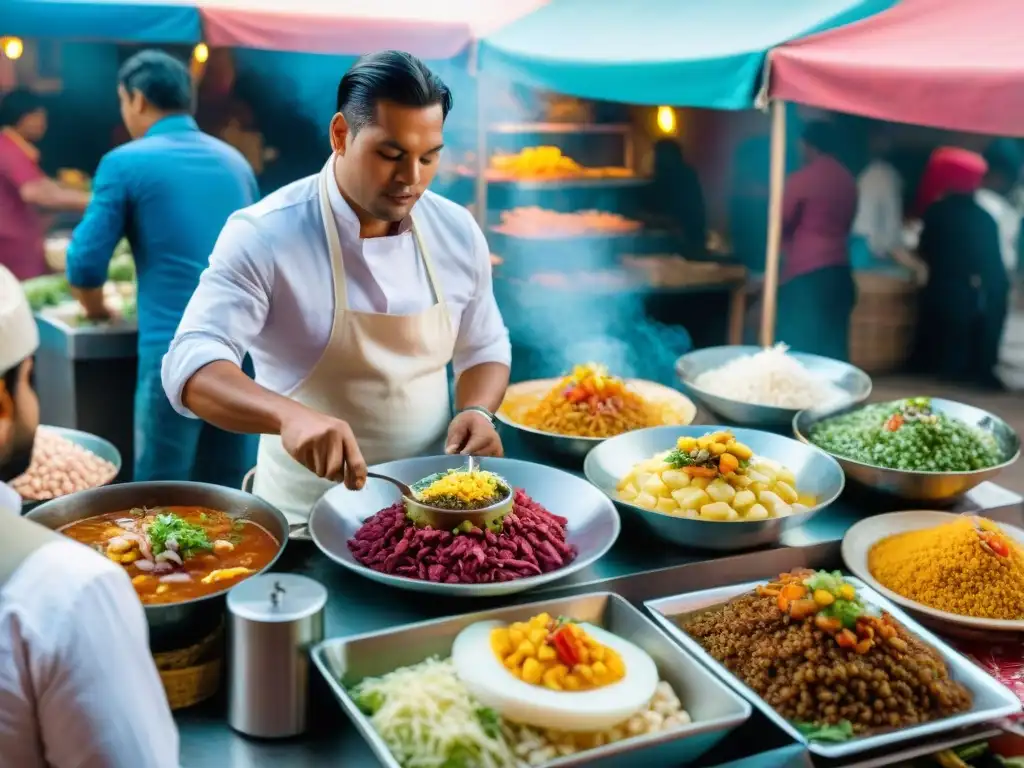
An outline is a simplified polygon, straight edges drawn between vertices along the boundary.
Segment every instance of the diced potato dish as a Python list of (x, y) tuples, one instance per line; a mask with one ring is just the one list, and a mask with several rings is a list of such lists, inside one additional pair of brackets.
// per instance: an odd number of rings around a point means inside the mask
[(755, 456), (749, 447), (737, 441), (731, 432), (721, 431), (698, 437), (680, 437), (674, 449), (665, 451), (639, 463), (617, 484), (619, 499), (648, 510), (664, 514), (718, 522), (759, 521), (802, 513), (815, 504), (815, 497), (798, 493), (793, 471), (765, 457)]

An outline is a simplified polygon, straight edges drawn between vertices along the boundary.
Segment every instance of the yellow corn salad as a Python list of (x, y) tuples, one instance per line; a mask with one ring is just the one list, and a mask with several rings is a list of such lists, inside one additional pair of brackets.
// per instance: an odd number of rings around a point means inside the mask
[(469, 508), (483, 506), (496, 501), (505, 493), (496, 476), (489, 472), (479, 471), (470, 472), (462, 470), (453, 470), (434, 481), (417, 493), (418, 500), (424, 503), (451, 508)]
[(613, 650), (597, 642), (579, 625), (566, 620), (555, 619), (545, 612), (525, 622), (516, 622), (507, 627), (494, 629), (491, 634), (491, 648), (506, 669), (524, 682), (558, 691), (584, 691), (599, 688), (620, 681), (625, 675), (625, 666), (621, 657)]

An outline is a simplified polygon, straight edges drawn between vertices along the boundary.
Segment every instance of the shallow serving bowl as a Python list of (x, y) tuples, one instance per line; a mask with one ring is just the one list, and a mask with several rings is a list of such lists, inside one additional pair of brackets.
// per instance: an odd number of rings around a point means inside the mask
[(597, 625), (637, 645), (651, 656), (658, 668), (660, 678), (670, 683), (693, 721), (678, 729), (650, 734), (557, 758), (544, 764), (544, 768), (564, 768), (568, 766), (593, 766), (627, 768), (635, 766), (686, 765), (697, 759), (750, 716), (751, 706), (664, 635), (648, 617), (615, 594), (598, 593), (481, 612), (399, 627), (360, 636), (326, 640), (313, 649), (312, 659), (327, 681), (341, 705), (383, 765), (392, 768), (400, 767), (368, 718), (350, 697), (347, 688), (367, 677), (380, 676), (401, 667), (419, 663), (432, 656), (448, 657), (457, 633), (474, 622), (496, 620), (505, 622), (524, 621), (544, 611), (554, 616), (562, 615)]
[[(776, 428), (789, 426), (799, 409), (784, 408), (743, 402), (723, 397), (695, 385), (696, 379), (704, 373), (718, 368), (738, 358), (755, 354), (763, 349), (757, 346), (719, 346), (696, 350), (681, 356), (676, 363), (676, 373), (685, 390), (696, 400), (710, 411), (736, 425), (758, 428)], [(871, 393), (872, 383), (868, 374), (850, 364), (811, 354), (788, 352), (789, 356), (793, 358), (814, 374), (828, 381), (847, 397), (830, 405), (854, 404), (866, 400)]]
[[(522, 382), (509, 386), (506, 395), (506, 403), (516, 403), (514, 409), (504, 404), (496, 414), (496, 418), (506, 427), (516, 431), (521, 437), (525, 445), (541, 454), (577, 469), (591, 450), (608, 438), (586, 437), (577, 437), (542, 431), (525, 426), (518, 421), (517, 416), (529, 405), (538, 402), (556, 386), (561, 379), (544, 379)], [(648, 400), (667, 402), (685, 416), (685, 423), (690, 424), (696, 416), (696, 407), (691, 400), (678, 391), (655, 382), (637, 379), (627, 379), (626, 383)]]
[[(993, 633), (1017, 633), (1024, 637), (1024, 620), (1000, 620), (957, 615), (928, 606), (888, 589), (874, 578), (868, 567), (868, 556), (875, 543), (892, 535), (940, 526), (958, 519), (960, 515), (939, 511), (917, 510), (876, 515), (857, 522), (845, 534), (842, 543), (843, 560), (850, 571), (886, 598), (902, 606), (922, 623), (944, 634), (970, 639), (994, 639)], [(1020, 545), (1024, 547), (1024, 530), (999, 522), (1000, 528)]]
[[(1014, 430), (998, 416), (975, 407), (939, 398), (931, 398), (931, 405), (934, 411), (940, 412), (974, 426), (993, 435), (1004, 460), (994, 467), (964, 472), (942, 472), (910, 471), (882, 468), (833, 454), (848, 477), (867, 487), (908, 500), (938, 502), (952, 501), (981, 483), (990, 480), (1016, 461), (1020, 454), (1020, 439)], [(862, 406), (850, 405), (835, 409), (822, 409), (801, 411), (793, 418), (793, 430), (796, 437), (805, 443), (812, 444), (809, 435), (814, 426), (824, 420), (850, 412)]]
[[(225, 512), (233, 518), (245, 518), (261, 526), (272, 535), (279, 544), (278, 552), (259, 572), (266, 571), (274, 565), (288, 540), (288, 523), (281, 512), (260, 498), (236, 489), (211, 484), (173, 481), (156, 481), (112, 485), (79, 492), (41, 504), (25, 516), (53, 530), (90, 517), (139, 507), (196, 506)], [(220, 621), (224, 612), (224, 591), (180, 602), (144, 606), (150, 633), (150, 643), (155, 651), (173, 650), (185, 647), (208, 635)]]
[[(777, 543), (785, 530), (803, 524), (838, 498), (844, 487), (843, 473), (838, 463), (824, 452), (780, 435), (748, 429), (701, 425), (697, 426), (668, 426), (635, 431), (607, 440), (586, 457), (584, 472), (587, 479), (608, 496), (620, 510), (647, 527), (658, 537), (682, 546), (719, 551), (736, 551)], [(718, 430), (730, 430), (738, 441), (750, 447), (755, 454), (781, 463), (795, 474), (799, 493), (813, 494), (818, 502), (806, 512), (786, 517), (757, 521), (720, 522), (680, 517), (649, 510), (618, 498), (617, 484), (638, 463), (675, 446), (677, 439), (682, 436), (699, 437)]]
[(957, 652), (938, 637), (927, 630), (882, 595), (855, 579), (849, 579), (867, 605), (889, 613), (911, 633), (935, 649), (946, 664), (952, 677), (964, 685), (972, 694), (973, 702), (970, 711), (949, 717), (891, 731), (855, 737), (843, 742), (833, 743), (810, 741), (753, 690), (730, 672), (679, 626), (679, 619), (723, 604), (736, 597), (753, 591), (762, 581), (717, 588), (645, 602), (645, 606), (653, 615), (657, 623), (686, 649), (796, 741), (805, 744), (811, 753), (829, 759), (845, 758), (872, 750), (892, 750), (895, 745), (1010, 716), (1020, 711), (1021, 704), (1016, 695), (993, 678), (986, 671)]
[[(372, 580), (405, 590), (468, 597), (497, 596), (518, 593), (565, 577), (585, 568), (605, 554), (617, 539), (620, 529), (619, 517), (613, 505), (603, 494), (584, 480), (561, 470), (543, 465), (512, 459), (483, 458), (479, 460), (480, 469), (493, 472), (503, 478), (515, 489), (521, 489), (551, 513), (567, 518), (567, 543), (577, 548), (577, 559), (559, 570), (513, 581), (478, 584), (454, 584), (434, 582), (378, 572), (360, 563), (349, 550), (348, 543), (367, 519), (401, 500), (399, 491), (392, 484), (371, 478), (361, 491), (352, 491), (341, 485), (330, 490), (314, 505), (309, 522), (309, 530), (316, 545), (330, 558), (340, 565)], [(464, 466), (466, 457), (456, 455), (412, 458), (376, 465), (371, 470), (412, 485), (426, 476)]]
[[(113, 481), (120, 473), (122, 468), (122, 457), (117, 448), (107, 440), (91, 433), (69, 428), (44, 425), (40, 425), (38, 430), (55, 434), (87, 450), (114, 465), (115, 471), (109, 482)], [(46, 502), (35, 500), (24, 499), (22, 505), (22, 513), (24, 514)]]

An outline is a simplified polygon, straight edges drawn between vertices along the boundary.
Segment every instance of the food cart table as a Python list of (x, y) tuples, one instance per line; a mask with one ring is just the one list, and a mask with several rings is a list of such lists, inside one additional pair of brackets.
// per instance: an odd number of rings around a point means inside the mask
[[(365, 579), (333, 563), (308, 542), (291, 542), (276, 569), (304, 574), (321, 582), (330, 590), (325, 616), (327, 638), (351, 635), (517, 602), (529, 602), (581, 592), (613, 591), (637, 604), (649, 599), (771, 576), (796, 567), (841, 568), (840, 541), (846, 529), (863, 516), (906, 508), (907, 504), (853, 491), (802, 527), (786, 532), (781, 546), (737, 555), (719, 555), (679, 549), (627, 528), (611, 551), (593, 566), (556, 584), (505, 600), (452, 600), (395, 590)], [(190, 768), (300, 768), (327, 765), (349, 768), (376, 768), (380, 764), (314, 672), (310, 731), (302, 738), (276, 742), (250, 740), (232, 731), (225, 722), (225, 702), (220, 698), (176, 715), (181, 735), (181, 762)], [(739, 768), (765, 768), (819, 765), (802, 746), (793, 742), (756, 711), (750, 720), (699, 762), (699, 766), (735, 765)], [(977, 511), (1002, 522), (1024, 524), (1024, 498), (992, 483), (984, 483), (959, 502), (952, 511)], [(943, 736), (930, 740), (939, 744)]]

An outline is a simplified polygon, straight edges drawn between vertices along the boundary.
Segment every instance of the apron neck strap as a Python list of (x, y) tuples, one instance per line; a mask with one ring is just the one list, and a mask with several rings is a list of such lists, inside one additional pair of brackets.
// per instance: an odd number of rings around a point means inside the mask
[[(348, 310), (347, 280), (343, 260), (343, 253), (335, 215), (330, 204), (329, 184), (333, 176), (333, 161), (321, 173), (319, 181), (319, 202), (330, 256), (335, 299), (338, 309)], [(411, 228), (415, 244), (423, 260), (436, 302), (443, 307), (446, 303), (440, 284), (433, 266), (429, 251), (422, 237), (420, 229), (417, 225), (415, 216), (412, 216)]]

